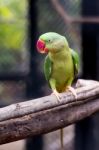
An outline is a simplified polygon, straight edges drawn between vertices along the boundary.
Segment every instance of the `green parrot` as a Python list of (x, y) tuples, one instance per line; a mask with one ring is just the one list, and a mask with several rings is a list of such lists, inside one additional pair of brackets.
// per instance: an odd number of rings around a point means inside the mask
[(57, 97), (60, 102), (60, 97), (59, 93), (69, 90), (72, 92), (76, 99), (77, 97), (77, 96), (74, 89), (71, 86), (72, 83), (75, 77), (78, 73), (79, 65), (79, 59), (78, 55), (74, 50), (70, 48), (67, 41), (65, 37), (60, 35), (60, 34), (52, 32), (48, 32), (40, 36), (38, 41), (37, 42), (37, 48), (40, 53), (48, 53), (48, 54), (45, 59), (44, 67), (44, 71), (47, 82), (48, 80), (49, 85), (51, 88), (53, 92)]
[[(37, 42), (37, 50), (41, 53), (47, 53), (47, 55), (45, 59), (44, 67), (44, 71), (47, 82), (48, 80), (49, 85), (56, 97), (57, 97), (58, 101), (60, 101), (60, 93), (64, 92), (68, 90), (72, 92), (72, 93), (75, 97), (77, 100), (77, 95), (74, 89), (74, 88), (71, 87), (71, 85), (74, 79), (78, 73), (79, 65), (79, 57), (77, 53), (72, 49), (70, 48), (68, 43), (65, 37), (57, 33), (53, 32), (49, 32), (40, 36)], [(62, 144), (63, 139), (61, 138), (61, 145), (64, 145)], [(61, 131), (61, 135), (63, 133), (62, 129)], [(60, 136), (62, 137), (62, 135)]]

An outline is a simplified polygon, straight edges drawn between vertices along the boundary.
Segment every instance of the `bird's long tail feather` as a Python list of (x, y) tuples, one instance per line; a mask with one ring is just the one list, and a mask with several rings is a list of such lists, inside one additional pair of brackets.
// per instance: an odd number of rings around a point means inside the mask
[(61, 128), (60, 131), (60, 138), (61, 150), (64, 150), (64, 146), (63, 137), (63, 128)]

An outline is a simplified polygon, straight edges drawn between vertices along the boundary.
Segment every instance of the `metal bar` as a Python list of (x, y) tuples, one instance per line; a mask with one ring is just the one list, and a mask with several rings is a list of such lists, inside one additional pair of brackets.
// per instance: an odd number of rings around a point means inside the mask
[[(37, 31), (37, 13), (36, 4), (37, 0), (29, 0), (29, 22), (30, 20), (29, 29), (29, 41), (28, 41), (30, 49), (30, 72), (29, 74), (26, 83), (27, 81), (27, 98), (36, 98), (43, 95), (41, 93), (41, 85), (40, 81), (36, 80), (41, 76), (38, 75), (37, 64), (36, 65), (37, 54), (35, 48), (36, 39)], [(43, 141), (42, 136), (35, 136), (35, 137), (28, 139), (26, 145), (26, 149), (29, 150), (42, 150), (43, 146)]]
[[(97, 55), (96, 55), (98, 50), (97, 49), (97, 38), (99, 34), (98, 31), (98, 26), (97, 24), (87, 23), (82, 25), (82, 38), (83, 56), (83, 78), (88, 79), (97, 79)], [(75, 144), (75, 149), (78, 150), (98, 150), (99, 148), (98, 140), (97, 142), (96, 140), (99, 135), (99, 128), (97, 131), (97, 126), (96, 115), (92, 116), (94, 117), (89, 117), (83, 120), (76, 124), (75, 133), (76, 131)], [(89, 16), (95, 16), (95, 17), (99, 15), (97, 12), (97, 11), (99, 8), (97, 5), (98, 0), (91, 1), (87, 0), (83, 0), (82, 3), (82, 15), (86, 17)], [(94, 129), (97, 133), (97, 136), (94, 132)], [(99, 63), (98, 66), (99, 68)]]

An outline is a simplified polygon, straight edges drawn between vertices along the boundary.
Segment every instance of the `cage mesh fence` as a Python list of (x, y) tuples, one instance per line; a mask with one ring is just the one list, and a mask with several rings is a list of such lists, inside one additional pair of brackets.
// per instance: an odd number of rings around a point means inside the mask
[(21, 81), (1, 81), (0, 84), (0, 104), (1, 106), (5, 106), (13, 103), (21, 102), (24, 97), (25, 99), (25, 91), (26, 87), (25, 82), (20, 80)]
[(27, 40), (27, 33), (28, 21), (27, 17), (28, 11), (28, 4), (27, 0), (19, 1), (21, 0), (0, 0), (0, 78), (4, 77), (5, 75), (5, 81), (0, 80), (0, 106), (9, 104), (20, 101), (23, 98), (25, 98), (25, 94), (26, 88), (25, 83), (23, 80), (15, 81), (6, 80), (6, 76), (8, 79), (8, 76), (17, 76), (25, 75), (28, 73), (29, 69), (29, 54), (26, 42)]
[(0, 75), (3, 74), (10, 73), (8, 74), (15, 73), (25, 73), (28, 71), (28, 67), (27, 63), (28, 61), (27, 57), (28, 53), (26, 46), (27, 30), (27, 22), (28, 24), (27, 17), (27, 2), (28, 1), (24, 0), (21, 2), (18, 0), (12, 1), (14, 0), (0, 0)]
[[(51, 31), (56, 32), (57, 32), (63, 35), (67, 38), (69, 42), (71, 47), (76, 48), (79, 50), (80, 48), (81, 39), (80, 34), (80, 25), (78, 24), (70, 24), (68, 27), (68, 24), (64, 23), (64, 21), (63, 19), (56, 10), (51, 0), (45, 1), (47, 0), (39, 0), (37, 1), (38, 17), (38, 26), (39, 34), (40, 34)], [(74, 0), (76, 1), (70, 0), (61, 0), (59, 1), (58, 1), (60, 5), (65, 11), (65, 13), (69, 13), (67, 14), (73, 17), (79, 17), (81, 13), (81, 0)]]
[[(10, 74), (12, 75), (16, 73), (17, 74), (27, 74), (29, 70), (29, 58), (30, 60), (27, 44), (27, 32), (28, 22), (27, 18), (28, 8), (28, 1), (26, 0), (0, 0), (0, 76), (6, 75), (6, 76)], [(78, 24), (66, 24), (63, 19), (60, 15), (56, 10), (52, 2), (52, 0), (37, 0), (36, 4), (37, 12), (37, 16), (38, 36), (42, 34), (43, 33), (53, 31), (53, 32), (57, 32), (65, 36), (69, 42), (70, 47), (77, 50), (81, 56), (81, 35), (80, 37), (81, 26)], [(22, 101), (25, 97), (26, 88), (26, 84), (24, 80), (19, 80), (21, 81), (0, 81), (0, 105), (7, 105), (16, 102)], [(80, 16), (81, 8), (81, 0), (60, 0), (58, 1), (64, 11), (69, 15), (73, 17), (78, 17)], [(56, 132), (44, 135), (44, 150), (56, 150), (60, 149), (60, 137), (59, 135), (60, 131), (56, 131)], [(63, 129), (65, 130), (64, 137), (65, 150), (73, 150), (72, 143), (74, 136), (74, 126), (70, 126), (70, 127)], [(39, 60), (37, 57), (37, 65), (38, 73), (41, 73), (43, 77), (43, 66), (44, 56), (42, 56), (38, 54)], [(41, 90), (45, 92), (45, 96), (46, 95), (51, 92), (47, 84), (44, 85), (46, 86), (41, 85)]]

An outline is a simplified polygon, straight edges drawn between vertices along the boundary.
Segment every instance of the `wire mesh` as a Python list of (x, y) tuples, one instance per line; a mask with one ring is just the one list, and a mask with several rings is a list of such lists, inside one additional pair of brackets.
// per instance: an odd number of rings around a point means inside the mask
[(12, 1), (14, 0), (0, 0), (0, 75), (3, 74), (1, 75), (8, 73), (6, 74), (19, 73), (24, 73), (28, 72), (28, 56), (27, 58), (28, 52), (26, 47), (27, 29), (27, 8), (27, 2), (28, 1), (24, 0), (21, 2), (18, 0)]
[[(70, 44), (70, 46), (79, 50), (81, 46), (80, 47), (81, 42), (81, 38), (80, 33), (81, 26), (78, 24), (69, 24), (68, 26), (68, 23), (66, 24), (63, 19), (60, 15), (56, 10), (51, 0), (45, 1), (47, 0), (39, 0), (37, 1), (38, 17), (38, 28), (39, 34), (40, 34), (51, 31), (60, 33), (61, 34), (65, 36), (68, 40)], [(64, 9), (67, 14), (73, 17), (77, 16), (76, 17), (80, 16), (81, 12), (81, 0), (74, 0), (76, 1), (70, 0), (60, 0), (59, 3), (61, 5), (62, 9)]]
[[(14, 81), (16, 78), (24, 75), (25, 77), (29, 71), (29, 53), (27, 45), (27, 33), (28, 21), (27, 17), (28, 11), (28, 4), (27, 0), (21, 0), (23, 1), (17, 0), (0, 0), (0, 107), (2, 107), (10, 104), (15, 103), (22, 101), (24, 101), (26, 97), (26, 84), (25, 80), (21, 78), (17, 80)], [(25, 148), (25, 143), (24, 141), (20, 141), (12, 144), (5, 144), (4, 146), (0, 146), (0, 150), (2, 149), (4, 150), (8, 149), (8, 150), (17, 148), (20, 150), (24, 150)], [(13, 78), (12, 80), (13, 76), (15, 76), (14, 79)], [(1, 79), (4, 78), (3, 80)]]
[(0, 106), (3, 106), (8, 105), (14, 103), (20, 102), (23, 101), (26, 95), (25, 93), (26, 89), (26, 85), (24, 81), (20, 80), (18, 81), (0, 81)]
[(7, 105), (16, 102), (20, 101), (23, 98), (25, 98), (26, 87), (25, 83), (26, 84), (24, 80), (14, 81), (6, 80), (6, 78), (8, 79), (8, 76), (21, 76), (23, 73), (24, 77), (29, 71), (29, 54), (27, 44), (27, 33), (28, 21), (27, 17), (28, 11), (28, 4), (27, 0), (19, 1), (21, 0), (0, 0), (0, 74), (1, 80), (5, 75), (5, 81), (0, 80), (0, 105)]
[[(29, 56), (28, 49), (26, 44), (27, 38), (27, 29), (28, 23), (27, 18), (28, 4), (27, 0), (19, 1), (21, 0), (0, 0), (0, 75), (17, 73), (20, 74), (27, 74), (29, 70)], [(37, 10), (37, 17), (38, 35), (50, 31), (57, 32), (65, 36), (69, 42), (71, 48), (75, 49), (80, 53), (81, 53), (80, 48), (81, 50), (81, 35), (80, 37), (81, 26), (78, 24), (66, 24), (64, 20), (56, 10), (52, 2), (52, 0), (37, 0), (36, 4)], [(26, 85), (25, 81), (19, 80), (21, 81), (1, 81), (0, 84), (0, 95), (1, 105), (5, 105), (20, 101), (21, 98), (22, 100), (25, 96), (26, 89)], [(71, 16), (76, 17), (80, 16), (81, 6), (81, 0), (59, 0), (59, 4), (60, 4), (63, 10)], [(44, 136), (44, 150), (55, 150), (60, 149), (59, 138), (59, 132), (55, 132)], [(66, 128), (65, 131), (65, 137), (64, 139), (66, 150), (68, 150), (74, 149), (70, 147), (74, 134), (73, 130), (74, 128), (72, 125), (70, 128)], [(37, 58), (37, 65), (38, 73), (42, 73), (43, 69), (43, 59), (44, 57), (39, 56), (40, 59)], [(49, 88), (47, 84), (44, 87), (42, 84), (41, 90), (47, 93), (44, 94), (50, 93), (49, 92)], [(39, 85), (39, 81), (38, 79), (38, 83)]]

